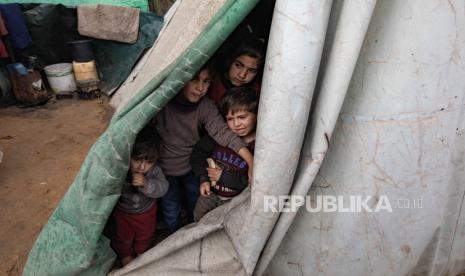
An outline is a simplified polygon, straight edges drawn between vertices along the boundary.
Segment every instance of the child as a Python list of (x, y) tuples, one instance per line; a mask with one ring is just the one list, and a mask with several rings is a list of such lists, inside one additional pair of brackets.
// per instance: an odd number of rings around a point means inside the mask
[(161, 139), (159, 165), (163, 170), (170, 184), (167, 194), (162, 199), (162, 208), (164, 219), (169, 229), (173, 232), (180, 227), (179, 215), (181, 208), (181, 201), (183, 194), (187, 200), (188, 221), (193, 222), (193, 212), (199, 193), (199, 184), (193, 175), (190, 160), (193, 146), (199, 141), (202, 128), (219, 144), (229, 148), (241, 156), (249, 166), (249, 173), (252, 173), (253, 158), (245, 143), (228, 128), (214, 103), (209, 99), (204, 97), (208, 90), (211, 81), (209, 68), (205, 65), (184, 87), (182, 91), (161, 110), (154, 119), (153, 124)]
[(235, 50), (230, 59), (228, 58), (227, 71), (219, 75), (213, 80), (208, 96), (218, 105), (224, 96), (228, 88), (246, 86), (252, 86), (258, 96), (259, 95), (260, 89), (260, 83), (256, 78), (260, 71), (264, 62), (265, 54), (265, 50), (264, 43), (257, 39), (250, 39), (245, 41)]
[[(206, 213), (224, 203), (240, 193), (247, 187), (248, 183), (246, 162), (229, 149), (216, 144), (210, 137), (206, 136), (195, 146), (192, 155), (192, 166), (194, 173), (199, 180), (200, 184), (200, 195), (194, 210), (194, 218), (196, 222), (201, 219)], [(249, 87), (236, 87), (228, 90), (220, 105), (220, 110), (222, 114), (226, 119), (228, 127), (241, 138), (247, 144), (250, 151), (253, 152), (254, 148), (256, 132), (257, 108), (257, 97), (255, 91)], [(211, 157), (220, 168), (207, 168), (206, 158)], [(218, 183), (212, 187), (209, 180)]]
[(113, 212), (113, 218), (116, 224), (116, 232), (112, 242), (112, 246), (118, 255), (123, 266), (132, 261), (134, 257), (143, 253), (150, 248), (155, 233), (157, 204), (155, 199), (163, 196), (167, 192), (169, 184), (161, 170), (155, 163), (158, 156), (157, 146), (153, 138), (146, 132), (142, 131), (137, 138), (132, 153), (130, 164), (130, 168), (125, 182), (123, 185), (121, 196)]

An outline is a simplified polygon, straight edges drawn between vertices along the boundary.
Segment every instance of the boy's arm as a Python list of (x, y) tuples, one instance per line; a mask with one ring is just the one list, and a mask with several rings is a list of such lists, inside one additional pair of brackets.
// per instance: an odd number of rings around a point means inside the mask
[(224, 120), (219, 113), (218, 109), (210, 99), (206, 98), (201, 102), (202, 106), (200, 111), (201, 113), (201, 120), (210, 136), (221, 146), (228, 147), (240, 155), (247, 163), (249, 168), (248, 173), (249, 181), (253, 180), (252, 179), (253, 173), (253, 156), (247, 147), (247, 144), (243, 140), (230, 130)]
[(248, 177), (244, 173), (238, 172), (231, 172), (224, 170), (223, 169), (221, 176), (219, 180), (223, 186), (224, 186), (231, 189), (237, 190), (241, 190), (245, 189), (248, 185)]
[(148, 197), (153, 198), (158, 198), (164, 196), (168, 190), (169, 184), (164, 175), (160, 167), (154, 165), (151, 171), (148, 172), (145, 176), (145, 182), (144, 186), (138, 188), (138, 190)]
[(246, 147), (242, 147), (238, 152), (239, 155), (245, 160), (249, 167), (249, 170), (252, 165), (253, 167), (253, 156), (250, 150)]
[(208, 182), (209, 180), (208, 175), (206, 169), (208, 166), (206, 159), (210, 156), (216, 145), (215, 141), (208, 135), (204, 135), (196, 145), (194, 146), (191, 157), (191, 164), (193, 172), (195, 176), (199, 181), (199, 183)]
[(253, 172), (253, 156), (249, 149), (246, 147), (244, 147), (239, 150), (238, 154), (245, 160), (248, 165), (248, 178), (249, 182), (252, 182)]
[(224, 147), (228, 147), (240, 155), (249, 164), (248, 160), (242, 156), (240, 150), (248, 145), (239, 137), (229, 129), (222, 116), (220, 115), (218, 110), (214, 103), (210, 99), (206, 98), (202, 100), (200, 108), (200, 118), (201, 122), (204, 126), (210, 136), (214, 139), (216, 143)]

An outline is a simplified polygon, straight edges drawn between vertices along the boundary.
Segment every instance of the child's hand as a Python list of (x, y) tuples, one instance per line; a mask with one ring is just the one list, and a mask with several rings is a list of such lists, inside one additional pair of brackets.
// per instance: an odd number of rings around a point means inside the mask
[(205, 197), (211, 196), (209, 195), (211, 194), (210, 187), (210, 183), (208, 182), (204, 182), (200, 184), (200, 194)]
[(217, 167), (215, 168), (207, 168), (208, 174), (209, 179), (210, 177), (210, 181), (219, 181), (220, 178), (222, 173), (222, 169), (221, 169)]
[(138, 187), (143, 187), (145, 183), (145, 178), (144, 174), (138, 173), (133, 173), (132, 176), (132, 185)]

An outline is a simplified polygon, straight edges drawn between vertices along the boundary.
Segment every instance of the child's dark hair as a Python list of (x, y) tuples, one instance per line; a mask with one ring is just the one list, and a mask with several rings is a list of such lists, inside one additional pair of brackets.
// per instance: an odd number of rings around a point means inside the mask
[(209, 71), (209, 75), (212, 80), (216, 72), (211, 62), (209, 61), (207, 61), (194, 75), (192, 79), (193, 79), (199, 75), (202, 70), (207, 69)]
[(258, 39), (254, 38), (249, 38), (241, 43), (233, 52), (229, 61), (228, 68), (229, 68), (234, 60), (243, 55), (249, 56), (250, 57), (255, 58), (258, 60), (258, 64), (261, 65), (264, 63), (265, 55), (265, 51), (266, 51), (264, 42)]
[(240, 87), (234, 87), (227, 89), (225, 95), (220, 104), (219, 107), (221, 114), (225, 117), (230, 112), (233, 114), (238, 111), (247, 111), (257, 115), (258, 109), (258, 98), (255, 91), (252, 87), (246, 86), (242, 86)]
[(131, 158), (141, 160), (153, 161), (154, 163), (158, 158), (159, 154), (158, 149), (158, 138), (154, 130), (149, 128), (145, 128), (141, 130), (137, 136), (132, 152)]

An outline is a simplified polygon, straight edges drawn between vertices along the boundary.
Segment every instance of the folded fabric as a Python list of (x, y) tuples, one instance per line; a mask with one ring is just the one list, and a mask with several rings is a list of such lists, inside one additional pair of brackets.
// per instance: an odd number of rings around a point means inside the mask
[(96, 5), (81, 5), (77, 7), (78, 21), (78, 32), (82, 35), (100, 39), (111, 40), (128, 43), (133, 43), (137, 40), (139, 25), (139, 9), (98, 4)]
[(16, 49), (23, 49), (27, 47), (32, 41), (24, 20), (23, 14), (19, 4), (0, 4), (0, 11), (2, 15), (5, 22), (6, 28), (9, 35), (12, 46)]

